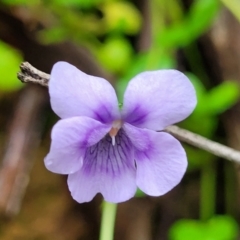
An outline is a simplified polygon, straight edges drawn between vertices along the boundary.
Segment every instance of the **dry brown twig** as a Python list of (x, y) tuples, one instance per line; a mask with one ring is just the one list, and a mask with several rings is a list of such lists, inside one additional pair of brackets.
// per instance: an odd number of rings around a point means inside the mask
[[(170, 126), (165, 129), (166, 132), (170, 133), (180, 140), (194, 146), (209, 152), (215, 155), (240, 164), (240, 151), (235, 150), (229, 147), (223, 145), (219, 143), (213, 141), (187, 130), (179, 128), (178, 126)], [(17, 75), (20, 80), (25, 83), (35, 83), (43, 86), (48, 87), (48, 83), (51, 76), (35, 68), (27, 62), (23, 62), (20, 67), (21, 71)]]
[(20, 66), (21, 72), (17, 73), (17, 75), (18, 79), (24, 83), (35, 83), (45, 87), (48, 87), (48, 83), (50, 78), (50, 75), (43, 72), (37, 69), (27, 62), (23, 62)]

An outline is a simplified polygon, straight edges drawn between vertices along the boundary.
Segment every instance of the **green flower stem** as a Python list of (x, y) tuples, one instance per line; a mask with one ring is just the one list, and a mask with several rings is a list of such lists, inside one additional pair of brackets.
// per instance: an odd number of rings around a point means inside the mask
[(99, 240), (113, 240), (114, 238), (114, 229), (116, 214), (117, 208), (117, 204), (115, 204), (103, 201), (102, 208), (102, 214), (100, 232), (100, 236)]

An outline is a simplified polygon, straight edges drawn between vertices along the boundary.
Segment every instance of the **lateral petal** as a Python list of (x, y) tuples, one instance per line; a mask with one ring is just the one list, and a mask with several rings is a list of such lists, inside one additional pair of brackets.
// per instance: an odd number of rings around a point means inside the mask
[(64, 119), (57, 122), (53, 128), (51, 136), (52, 140), (51, 144), (50, 151), (44, 160), (46, 168), (51, 171), (56, 173), (65, 174), (69, 174), (77, 171), (81, 168), (83, 159), (85, 152), (88, 147), (93, 145), (100, 141), (110, 129), (112, 127), (99, 122), (93, 119), (86, 117), (74, 117), (72, 118)]
[(137, 169), (137, 176), (136, 181), (139, 188), (147, 194), (153, 196), (159, 196), (165, 194), (178, 184), (181, 180), (186, 170), (187, 166), (187, 161), (186, 154), (183, 148), (178, 140), (173, 137), (169, 134), (164, 132), (155, 132), (151, 130), (137, 128), (132, 126), (128, 124), (124, 124), (124, 128), (127, 134), (134, 146), (135, 150), (135, 158)]

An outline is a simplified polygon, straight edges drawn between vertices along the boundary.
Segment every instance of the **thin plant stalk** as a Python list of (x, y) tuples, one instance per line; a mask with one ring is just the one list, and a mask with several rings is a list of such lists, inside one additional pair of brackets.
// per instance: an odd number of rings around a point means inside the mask
[(103, 201), (102, 208), (102, 214), (100, 232), (100, 236), (99, 240), (113, 240), (114, 238), (114, 230), (116, 215), (117, 208), (117, 204), (107, 202)]

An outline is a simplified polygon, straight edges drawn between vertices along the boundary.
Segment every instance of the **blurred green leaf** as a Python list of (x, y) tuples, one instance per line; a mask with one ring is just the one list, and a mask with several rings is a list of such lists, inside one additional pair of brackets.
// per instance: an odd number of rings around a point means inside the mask
[(129, 66), (133, 54), (133, 50), (131, 45), (128, 41), (128, 40), (124, 38), (119, 36), (120, 37), (110, 37), (105, 41), (103, 46), (99, 49), (98, 53), (97, 53), (99, 61), (106, 69), (114, 73), (120, 73), (124, 71)]
[(38, 5), (40, 2), (40, 0), (30, 0), (32, 1), (26, 0), (2, 0), (2, 3), (9, 5), (33, 5), (31, 6), (36, 5)]
[(200, 33), (202, 33), (209, 27), (217, 13), (218, 13), (219, 7), (219, 1), (217, 0), (197, 0), (199, 1), (194, 1), (189, 13), (187, 17), (187, 23), (191, 34), (192, 34), (197, 37)]
[(117, 1), (113, 2), (109, 2), (107, 3), (101, 8), (103, 12), (104, 16), (104, 20), (107, 27), (108, 31), (112, 31), (117, 32), (129, 34), (129, 35), (136, 34), (140, 29), (142, 21), (140, 12), (137, 9), (134, 5), (129, 2)]
[(200, 222), (194, 220), (190, 220), (184, 219), (185, 220), (180, 220), (178, 221), (170, 228), (169, 235), (170, 240), (206, 240), (206, 238), (204, 238), (205, 233), (203, 224)]
[(236, 82), (230, 81), (226, 81), (214, 88), (206, 94), (206, 95), (201, 104), (201, 109), (202, 114), (209, 115), (216, 115), (221, 113), (225, 111), (237, 102), (238, 98), (239, 100), (240, 90), (239, 86)]
[(75, 7), (90, 8), (97, 5), (98, 4), (104, 1), (105, 0), (66, 0), (68, 1), (64, 0), (51, 0), (51, 3), (64, 6), (71, 7)]
[(187, 73), (187, 75), (193, 84), (196, 91), (198, 103), (192, 115), (196, 115), (198, 117), (204, 117), (206, 120), (206, 116), (214, 116), (221, 113), (225, 111), (237, 102), (240, 96), (240, 88), (239, 84), (233, 81), (226, 81), (214, 88), (209, 91), (207, 91), (202, 83), (198, 77), (197, 79), (196, 75), (195, 75), (191, 73)]
[(17, 75), (16, 75), (19, 70), (19, 66), (22, 61), (23, 61), (21, 56), (20, 53), (8, 45), (0, 41), (0, 57), (1, 55), (0, 62), (0, 70), (1, 74), (0, 79), (1, 77), (0, 84), (0, 91), (10, 91), (18, 89), (24, 85), (17, 79)]
[(208, 221), (207, 222), (203, 222), (195, 220), (191, 220), (185, 219), (177, 221), (170, 229), (169, 234), (170, 240), (232, 240), (237, 238), (238, 232), (238, 225), (236, 221), (232, 217), (222, 215), (224, 216), (215, 216)]
[(158, 34), (158, 41), (162, 46), (169, 47), (174, 47), (179, 46), (183, 47), (189, 44), (209, 28), (210, 25), (217, 13), (219, 8), (219, 0), (198, 0), (194, 1), (189, 13), (182, 21), (175, 24), (167, 28)]
[(212, 240), (215, 236), (217, 240), (236, 239), (238, 235), (239, 229), (237, 222), (230, 216), (215, 216), (209, 220), (208, 223), (208, 224), (212, 238)]

